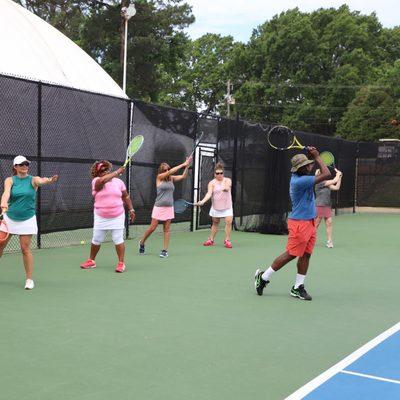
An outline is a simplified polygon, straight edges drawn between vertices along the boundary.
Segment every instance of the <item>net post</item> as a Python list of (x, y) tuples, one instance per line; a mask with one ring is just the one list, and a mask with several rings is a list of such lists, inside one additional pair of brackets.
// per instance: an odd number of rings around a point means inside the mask
[[(37, 115), (37, 173), (41, 178), (42, 172), (41, 158), (42, 156), (42, 82), (38, 81), (38, 92)], [(37, 192), (37, 216), (38, 214), (37, 223), (38, 227), (37, 240), (37, 248), (40, 249), (41, 247), (41, 232), (42, 228), (41, 219), (41, 188), (39, 185)]]

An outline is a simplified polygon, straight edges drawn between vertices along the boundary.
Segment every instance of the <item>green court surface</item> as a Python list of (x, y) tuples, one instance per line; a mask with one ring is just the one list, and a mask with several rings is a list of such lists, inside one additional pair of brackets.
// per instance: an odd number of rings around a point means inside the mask
[(270, 263), (284, 248), (287, 237), (249, 233), (233, 233), (233, 250), (223, 249), (221, 232), (215, 247), (207, 249), (201, 245), (208, 232), (177, 233), (172, 236), (169, 259), (160, 259), (161, 235), (149, 238), (146, 256), (137, 255), (137, 238), (127, 242), (127, 273), (114, 274), (115, 256), (112, 244), (103, 245), (96, 270), (82, 271), (78, 266), (87, 256), (89, 245), (35, 251), (35, 290), (26, 292), (22, 289), (24, 281), (21, 254), (7, 254), (0, 260), (1, 340), (0, 388), (2, 399), (13, 400), (108, 400), (155, 399), (165, 400), (282, 399), (368, 341), (399, 321), (398, 285), (400, 272), (398, 236), (400, 215), (341, 215), (334, 220), (335, 249), (324, 248), (324, 233), (322, 228), (305, 285), (314, 301), (306, 302), (291, 298), (288, 293), (295, 277), (295, 266), (293, 262), (275, 275), (261, 298), (255, 294), (253, 275), (256, 268)]

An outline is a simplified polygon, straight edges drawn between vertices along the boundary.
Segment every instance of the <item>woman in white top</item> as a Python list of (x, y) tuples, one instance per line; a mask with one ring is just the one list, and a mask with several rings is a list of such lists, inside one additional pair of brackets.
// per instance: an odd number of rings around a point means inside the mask
[(215, 178), (208, 183), (208, 190), (203, 199), (195, 204), (202, 207), (210, 198), (212, 203), (209, 215), (212, 217), (211, 236), (202, 244), (205, 246), (213, 246), (215, 237), (217, 233), (219, 224), (221, 218), (225, 218), (225, 235), (224, 246), (227, 248), (232, 248), (231, 239), (231, 234), (233, 218), (233, 212), (231, 190), (232, 183), (230, 178), (224, 177), (224, 167), (219, 163), (215, 166), (214, 173)]

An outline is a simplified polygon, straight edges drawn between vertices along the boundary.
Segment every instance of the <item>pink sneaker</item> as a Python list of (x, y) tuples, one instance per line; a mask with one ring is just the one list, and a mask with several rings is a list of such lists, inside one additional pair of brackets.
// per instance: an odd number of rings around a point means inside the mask
[(232, 248), (232, 244), (230, 240), (224, 240), (224, 245), (225, 247), (230, 249)]
[(214, 245), (214, 241), (212, 239), (208, 238), (203, 244), (203, 246), (212, 246)]
[(118, 262), (117, 266), (115, 270), (115, 272), (120, 273), (124, 272), (126, 267), (124, 266), (126, 265), (122, 262)]
[(88, 260), (81, 264), (80, 267), (82, 269), (91, 269), (96, 268), (96, 264), (94, 260), (88, 259)]

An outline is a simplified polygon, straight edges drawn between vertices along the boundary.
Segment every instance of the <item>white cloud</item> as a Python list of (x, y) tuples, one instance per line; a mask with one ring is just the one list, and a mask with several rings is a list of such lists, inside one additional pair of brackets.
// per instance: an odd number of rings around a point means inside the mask
[(188, 33), (192, 38), (196, 38), (208, 32), (219, 33), (225, 35), (232, 35), (236, 40), (247, 41), (251, 34), (253, 29), (267, 20), (271, 19), (275, 15), (287, 10), (297, 7), (302, 11), (309, 12), (320, 8), (339, 7), (343, 4), (349, 5), (350, 9), (360, 11), (364, 14), (369, 14), (375, 11), (381, 23), (387, 27), (392, 27), (400, 24), (400, 19), (398, 16), (398, 0), (352, 0), (348, 1), (338, 0), (282, 0), (278, 1), (264, 0), (186, 0), (193, 8), (193, 12), (196, 18), (196, 22), (188, 29)]

